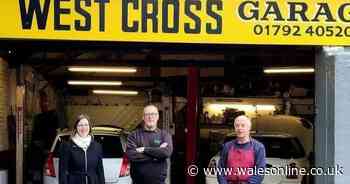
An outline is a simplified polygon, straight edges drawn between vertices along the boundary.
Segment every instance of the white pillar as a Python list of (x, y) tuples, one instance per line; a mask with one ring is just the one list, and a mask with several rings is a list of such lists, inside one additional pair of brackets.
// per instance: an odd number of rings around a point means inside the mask
[[(350, 180), (350, 148), (349, 144), (350, 136), (350, 49), (339, 47), (327, 47), (317, 54), (316, 59), (316, 111), (315, 134), (315, 165), (325, 169), (332, 167), (340, 166), (339, 170), (343, 172), (343, 175), (338, 175), (316, 176), (315, 184), (347, 184)], [(337, 172), (336, 174), (341, 174), (341, 172)]]

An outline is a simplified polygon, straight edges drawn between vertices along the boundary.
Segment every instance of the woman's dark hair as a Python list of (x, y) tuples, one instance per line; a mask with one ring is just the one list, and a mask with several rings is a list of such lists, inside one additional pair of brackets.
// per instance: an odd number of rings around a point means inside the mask
[(85, 114), (80, 114), (77, 118), (77, 120), (75, 121), (73, 129), (72, 134), (71, 136), (75, 136), (75, 135), (77, 132), (77, 128), (78, 124), (82, 119), (86, 119), (88, 121), (89, 125), (89, 135), (92, 135), (92, 127), (93, 127), (91, 122), (89, 116), (88, 116)]

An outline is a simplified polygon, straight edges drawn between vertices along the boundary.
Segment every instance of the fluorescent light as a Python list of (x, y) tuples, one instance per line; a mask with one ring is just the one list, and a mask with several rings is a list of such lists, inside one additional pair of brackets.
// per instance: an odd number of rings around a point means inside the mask
[(274, 105), (256, 105), (257, 110), (260, 111), (275, 111), (276, 109)]
[(117, 95), (138, 95), (138, 92), (136, 91), (119, 90), (93, 90), (93, 93), (96, 94)]
[(268, 74), (289, 73), (314, 73), (314, 68), (267, 68), (269, 69), (264, 69), (264, 73)]
[(221, 114), (224, 110), (228, 108), (237, 109), (241, 111), (249, 112), (262, 111), (272, 111), (276, 110), (275, 106), (273, 105), (263, 105), (241, 104), (209, 104), (208, 107), (208, 109), (211, 113), (216, 114)]
[(67, 82), (70, 85), (87, 85), (104, 86), (118, 86), (122, 85), (122, 82), (118, 81), (83, 81), (71, 80)]
[(137, 71), (136, 68), (126, 67), (88, 67), (76, 66), (78, 67), (72, 66), (74, 67), (68, 67), (68, 70), (72, 72), (90, 72), (107, 73), (135, 73)]
[(208, 107), (209, 110), (216, 113), (221, 113), (227, 108), (237, 109), (243, 111), (255, 111), (255, 107), (253, 105), (243, 104), (210, 104)]

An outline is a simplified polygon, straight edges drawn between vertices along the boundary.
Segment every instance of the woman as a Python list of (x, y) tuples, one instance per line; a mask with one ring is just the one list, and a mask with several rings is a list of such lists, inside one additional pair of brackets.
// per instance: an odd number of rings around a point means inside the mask
[(60, 149), (59, 174), (59, 184), (104, 184), (105, 182), (102, 159), (102, 148), (100, 144), (93, 140), (91, 132), (91, 124), (87, 115), (80, 115), (76, 121), (74, 125), (74, 129), (72, 134), (70, 140), (63, 144)]

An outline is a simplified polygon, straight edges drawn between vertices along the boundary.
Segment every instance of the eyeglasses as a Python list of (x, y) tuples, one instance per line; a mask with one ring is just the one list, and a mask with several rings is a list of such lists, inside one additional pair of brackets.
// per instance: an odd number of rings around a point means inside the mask
[(144, 113), (144, 116), (158, 116), (158, 113)]
[(88, 127), (90, 125), (88, 124), (81, 124), (77, 125), (77, 127)]

